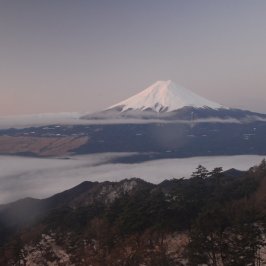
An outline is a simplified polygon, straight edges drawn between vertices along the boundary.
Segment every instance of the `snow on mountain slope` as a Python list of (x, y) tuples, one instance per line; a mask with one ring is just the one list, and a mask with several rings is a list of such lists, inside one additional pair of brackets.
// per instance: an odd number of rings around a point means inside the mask
[(152, 110), (156, 112), (169, 112), (174, 111), (180, 109), (184, 107), (207, 108), (215, 109), (215, 110), (223, 108), (224, 109), (228, 109), (228, 108), (219, 104), (206, 99), (176, 84), (170, 80), (166, 81), (158, 81), (141, 92), (123, 101), (108, 108), (107, 110), (118, 108), (121, 108), (121, 112), (129, 110)]

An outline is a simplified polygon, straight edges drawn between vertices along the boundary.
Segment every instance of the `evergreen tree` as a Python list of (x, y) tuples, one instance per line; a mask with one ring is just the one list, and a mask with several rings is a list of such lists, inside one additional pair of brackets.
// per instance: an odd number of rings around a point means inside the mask
[(195, 179), (201, 180), (205, 180), (209, 175), (209, 172), (204, 166), (200, 165), (195, 169), (197, 170), (193, 172), (191, 177)]

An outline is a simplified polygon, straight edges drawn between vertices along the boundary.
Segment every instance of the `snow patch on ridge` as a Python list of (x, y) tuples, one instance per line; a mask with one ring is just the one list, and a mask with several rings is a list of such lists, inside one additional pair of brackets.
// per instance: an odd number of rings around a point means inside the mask
[(152, 110), (156, 112), (169, 112), (177, 110), (187, 106), (191, 107), (200, 108), (222, 109), (228, 109), (228, 108), (219, 104), (206, 99), (176, 84), (170, 80), (166, 81), (158, 81), (141, 92), (123, 101), (108, 108), (107, 110), (117, 108), (121, 108), (121, 112), (129, 110)]

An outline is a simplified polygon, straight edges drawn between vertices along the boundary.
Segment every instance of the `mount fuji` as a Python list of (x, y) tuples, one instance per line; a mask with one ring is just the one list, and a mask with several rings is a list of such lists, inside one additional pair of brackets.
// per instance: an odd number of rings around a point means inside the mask
[(193, 121), (201, 119), (210, 119), (212, 118), (225, 120), (232, 119), (239, 121), (266, 119), (266, 115), (238, 109), (230, 108), (204, 98), (185, 88), (179, 85), (176, 85), (171, 79), (166, 81), (158, 81), (153, 84), (139, 93), (100, 112), (83, 116), (82, 119), (143, 119), (147, 120), (151, 119), (168, 120), (180, 120)]
[(0, 154), (6, 154), (6, 150), (11, 154), (33, 156), (44, 156), (48, 154), (55, 156), (62, 156), (66, 154), (82, 154), (122, 152), (130, 155), (114, 161), (119, 163), (124, 162), (130, 162), (134, 163), (162, 158), (176, 158), (198, 156), (235, 155), (247, 154), (266, 155), (266, 115), (238, 109), (230, 108), (204, 98), (180, 86), (176, 85), (171, 81), (158, 81), (143, 91), (100, 112), (83, 116), (72, 124), (54, 124), (25, 128), (0, 130)]
[(122, 113), (129, 110), (151, 110), (157, 112), (169, 112), (178, 110), (183, 108), (189, 106), (197, 108), (205, 108), (220, 109), (225, 107), (217, 103), (208, 100), (202, 97), (197, 95), (190, 91), (182, 87), (177, 85), (170, 80), (166, 81), (158, 81), (141, 92), (134, 96), (129, 98), (126, 100), (112, 106), (109, 109), (119, 108)]

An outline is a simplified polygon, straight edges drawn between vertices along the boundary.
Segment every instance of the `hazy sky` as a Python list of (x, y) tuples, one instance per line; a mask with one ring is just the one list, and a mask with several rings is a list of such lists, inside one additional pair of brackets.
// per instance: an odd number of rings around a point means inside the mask
[(0, 0), (0, 115), (71, 111), (94, 111), (111, 105), (138, 92), (157, 80), (165, 80), (170, 79), (199, 94), (228, 106), (245, 108), (266, 113), (266, 0), (113, 0)]

